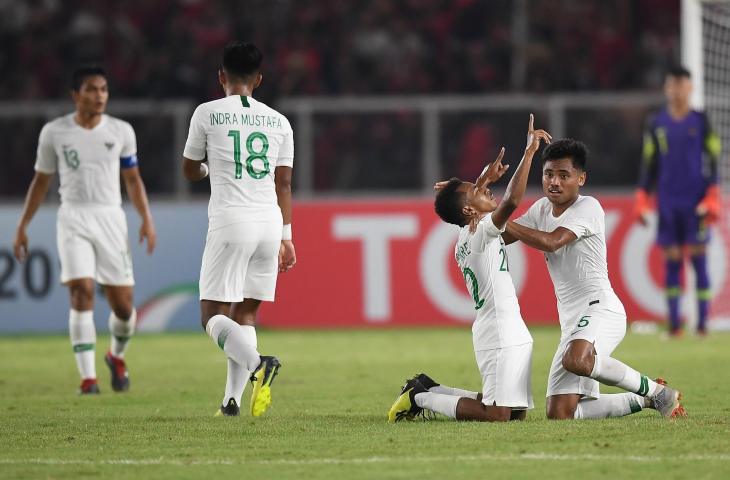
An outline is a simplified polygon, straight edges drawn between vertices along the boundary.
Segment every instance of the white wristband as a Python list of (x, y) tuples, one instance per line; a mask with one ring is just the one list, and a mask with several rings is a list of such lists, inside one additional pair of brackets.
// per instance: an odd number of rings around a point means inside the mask
[(201, 166), (203, 167), (205, 172), (203, 178), (207, 177), (209, 174), (209, 168), (207, 164), (203, 162), (201, 162)]
[(282, 240), (287, 240), (291, 241), (292, 239), (292, 228), (291, 224), (285, 224), (287, 225), (283, 225), (282, 234)]

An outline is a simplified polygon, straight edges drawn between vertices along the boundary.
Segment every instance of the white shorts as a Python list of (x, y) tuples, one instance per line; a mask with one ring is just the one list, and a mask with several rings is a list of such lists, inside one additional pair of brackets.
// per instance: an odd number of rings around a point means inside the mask
[(560, 310), (561, 320), (561, 325), (564, 325), (559, 345), (553, 359), (548, 379), (547, 396), (562, 394), (578, 394), (590, 398), (600, 398), (599, 382), (588, 377), (582, 377), (568, 371), (562, 366), (562, 358), (570, 342), (577, 339), (586, 340), (592, 343), (598, 355), (610, 355), (624, 338), (626, 330), (626, 313), (618, 297), (611, 291), (586, 300), (573, 308), (568, 308)]
[(264, 301), (274, 301), (278, 267), (278, 256), (281, 243), (282, 229), (281, 216), (276, 221), (260, 222), (242, 222), (229, 225), (208, 232), (201, 268), (199, 287), (201, 300), (209, 300), (223, 302), (241, 302), (246, 298), (256, 299)]
[(482, 404), (489, 406), (510, 407), (516, 410), (534, 409), (531, 388), (531, 370), (532, 342), (521, 345), (504, 347), (488, 350), (475, 351), (476, 360), (482, 377), (483, 389)]
[(71, 280), (83, 278), (92, 278), (102, 285), (117, 286), (133, 286), (134, 282), (131, 254), (129, 246), (126, 216), (120, 206), (76, 206), (62, 205), (58, 212), (57, 223), (57, 244), (61, 266), (61, 281), (65, 283)]

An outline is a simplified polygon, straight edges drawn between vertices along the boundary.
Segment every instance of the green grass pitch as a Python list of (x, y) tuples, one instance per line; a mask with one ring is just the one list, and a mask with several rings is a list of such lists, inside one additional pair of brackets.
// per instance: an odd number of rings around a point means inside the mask
[[(316, 478), (563, 478), (730, 478), (730, 388), (727, 371), (730, 354), (730, 334), (715, 334), (703, 340), (690, 337), (666, 343), (657, 336), (628, 335), (614, 355), (651, 376), (663, 376), (684, 390), (689, 418), (668, 422), (651, 410), (623, 418), (596, 421), (550, 422), (544, 416), (544, 395), (547, 372), (558, 338), (558, 329), (534, 329), (533, 387), (536, 409), (530, 412), (527, 421), (504, 424), (459, 423), (445, 419), (388, 425), (385, 416), (404, 379), (422, 370), (445, 384), (473, 389), (480, 387), (468, 329), (295, 331), (259, 331), (260, 351), (278, 355), (284, 365), (273, 386), (274, 404), (264, 417), (216, 418), (212, 416), (222, 397), (225, 378), (225, 357), (203, 333), (143, 335), (134, 338), (128, 354), (132, 383), (130, 393), (113, 394), (102, 358), (109, 339), (100, 337), (97, 360), (102, 395), (82, 398), (75, 394), (78, 381), (67, 337), (0, 337), (0, 478), (132, 478), (241, 478), (245, 479)], [(249, 386), (244, 394), (244, 410), (248, 407)]]

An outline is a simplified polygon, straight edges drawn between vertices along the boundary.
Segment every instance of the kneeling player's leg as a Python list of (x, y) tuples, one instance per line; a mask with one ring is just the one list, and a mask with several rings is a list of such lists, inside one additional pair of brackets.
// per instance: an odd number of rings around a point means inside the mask
[(615, 386), (642, 396), (652, 396), (658, 386), (654, 381), (625, 364), (607, 355), (598, 355), (593, 344), (584, 339), (571, 341), (563, 357), (563, 365), (565, 369), (577, 375), (594, 379), (605, 385)]
[[(618, 416), (641, 411), (637, 407), (650, 406), (657, 409), (663, 416), (668, 417), (683, 413), (683, 409), (679, 403), (681, 395), (679, 391), (661, 385), (611, 356), (610, 355), (623, 337), (624, 328), (620, 328), (620, 322), (612, 321), (609, 314), (604, 312), (589, 319), (592, 322), (605, 324), (595, 336), (595, 345), (585, 339), (577, 339), (570, 342), (562, 359), (562, 364), (565, 370), (582, 377), (588, 377), (605, 385), (616, 386), (643, 398), (641, 402), (629, 395), (618, 398), (613, 396), (588, 408), (590, 418), (597, 418), (592, 415)], [(578, 337), (585, 334), (577, 333)], [(594, 394), (594, 399), (599, 396)], [(588, 418), (587, 416), (577, 418)]]
[(571, 336), (563, 334), (552, 361), (548, 379), (546, 414), (549, 419), (561, 420), (574, 418), (575, 412), (579, 401), (584, 397), (595, 398), (599, 396), (599, 386), (595, 380), (577, 375), (564, 367), (563, 358), (568, 347)]
[(601, 394), (600, 398), (594, 399), (586, 398), (579, 401), (575, 411), (574, 418), (579, 419), (596, 419), (623, 416), (639, 412), (644, 408), (648, 406), (648, 402), (645, 398), (633, 393), (627, 392), (618, 394)]
[[(418, 405), (460, 420), (490, 421), (507, 421), (512, 419), (514, 410), (532, 408), (531, 382), (531, 361), (532, 343), (527, 344), (474, 352), (482, 378), (483, 384), (482, 398), (476, 399), (463, 397), (454, 402), (456, 397), (436, 394), (431, 392), (417, 394), (415, 398)], [(523, 415), (514, 415), (515, 419), (524, 419)]]
[(94, 283), (93, 278), (79, 278), (68, 281), (67, 285), (69, 289), (71, 308), (69, 315), (69, 333), (79, 373), (83, 381), (81, 393), (95, 393), (99, 391), (97, 387), (94, 392), (85, 392), (91, 385), (96, 383), (95, 355), (96, 332), (93, 317)]

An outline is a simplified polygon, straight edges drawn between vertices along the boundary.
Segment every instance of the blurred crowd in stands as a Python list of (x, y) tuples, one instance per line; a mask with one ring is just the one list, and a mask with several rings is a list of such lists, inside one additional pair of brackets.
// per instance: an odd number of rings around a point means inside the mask
[(264, 83), (265, 96), (329, 94), (462, 93), (505, 91), (556, 91), (653, 88), (660, 79), (664, 68), (678, 56), (679, 0), (153, 0), (0, 0), (0, 70), (0, 99), (65, 97), (68, 71), (79, 63), (103, 63), (112, 75), (114, 95), (129, 97), (189, 97), (204, 99), (218, 95), (215, 72), (219, 65), (221, 48), (232, 38), (254, 41), (265, 53), (265, 74), (275, 80)]
[[(221, 96), (217, 79), (222, 47), (233, 38), (255, 42), (264, 53), (264, 81), (256, 97), (274, 105), (280, 97), (308, 95), (532, 93), (633, 90), (658, 90), (666, 67), (679, 56), (679, 0), (67, 0), (0, 0), (0, 100), (68, 99), (69, 72), (79, 64), (100, 64), (108, 70), (113, 104), (116, 98), (185, 99), (194, 104)], [(313, 135), (315, 192), (388, 189), (417, 190), (423, 187), (421, 177), (422, 137), (420, 118), (415, 114), (315, 116)], [(444, 172), (468, 178), (478, 173), (485, 159), (501, 144), (522, 143), (526, 111), (509, 117), (494, 113), (443, 119), (440, 157)], [(137, 130), (142, 168), (151, 193), (170, 193), (176, 188), (169, 168), (180, 159), (170, 136), (172, 119), (131, 117), (127, 118)], [(10, 167), (14, 174), (0, 181), (0, 196), (22, 195), (30, 178), (41, 118), (0, 118), (0, 135), (8, 140), (13, 154)], [(590, 118), (602, 117), (624, 129), (611, 137), (625, 140), (597, 146), (582, 120), (568, 119), (568, 134), (585, 134), (601, 156), (633, 164), (639, 150), (640, 128), (643, 112), (628, 114), (630, 120), (587, 112)], [(597, 182), (607, 185), (627, 184), (626, 167), (612, 166)]]

